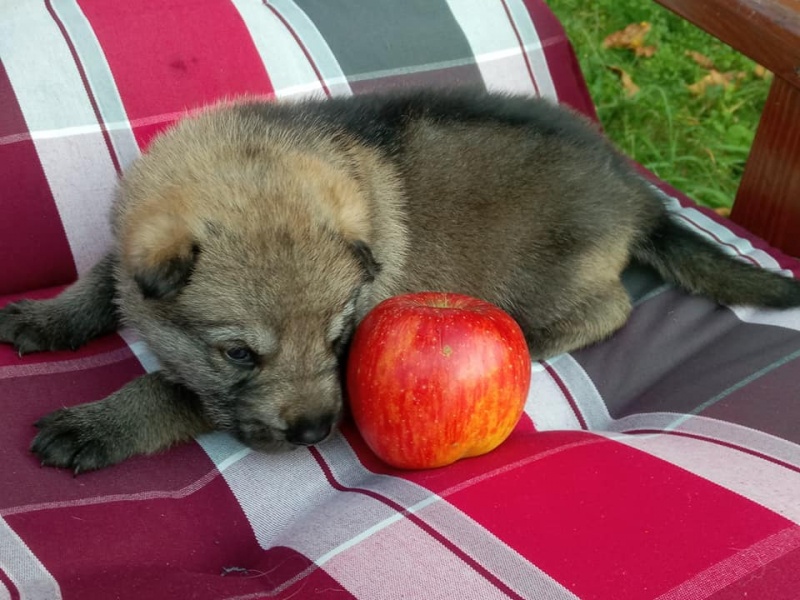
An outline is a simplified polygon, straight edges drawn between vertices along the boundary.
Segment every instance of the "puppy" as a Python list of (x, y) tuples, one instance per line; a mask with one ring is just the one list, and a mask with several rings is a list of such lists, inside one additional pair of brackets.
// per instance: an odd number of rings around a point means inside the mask
[(355, 325), (376, 303), (395, 294), (425, 290), (460, 292), (488, 300), (508, 311), (522, 326), (534, 358), (544, 358), (603, 340), (624, 324), (632, 307), (619, 275), (632, 259), (651, 265), (668, 281), (721, 303), (779, 307), (800, 306), (800, 283), (734, 260), (672, 219), (653, 190), (586, 120), (543, 100), (466, 91), (416, 91), (393, 95), (363, 96), (287, 104), (251, 102), (221, 106), (185, 120), (157, 139), (122, 179), (111, 219), (116, 245), (88, 274), (53, 300), (13, 303), (0, 311), (0, 340), (13, 344), (22, 353), (76, 347), (123, 324), (136, 328), (160, 362), (163, 370), (142, 376), (101, 401), (59, 410), (40, 419), (32, 448), (45, 464), (82, 471), (109, 466), (135, 454), (155, 452), (213, 429), (228, 431), (252, 448), (271, 449), (319, 443), (329, 435), (343, 411), (339, 368)]

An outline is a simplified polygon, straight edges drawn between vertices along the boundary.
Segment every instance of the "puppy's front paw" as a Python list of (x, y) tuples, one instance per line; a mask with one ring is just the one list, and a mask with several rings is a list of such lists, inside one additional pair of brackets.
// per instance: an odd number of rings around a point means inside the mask
[(59, 325), (58, 316), (45, 301), (22, 300), (7, 305), (0, 310), (0, 342), (6, 342), (12, 344), (21, 356), (33, 352), (74, 348), (80, 345), (76, 340), (72, 340), (64, 334), (63, 327)]
[(89, 406), (77, 407), (60, 409), (41, 418), (35, 425), (39, 430), (31, 445), (31, 451), (41, 459), (42, 465), (72, 469), (76, 475), (81, 472), (99, 469), (118, 463), (132, 454), (125, 446), (124, 438), (107, 426)]

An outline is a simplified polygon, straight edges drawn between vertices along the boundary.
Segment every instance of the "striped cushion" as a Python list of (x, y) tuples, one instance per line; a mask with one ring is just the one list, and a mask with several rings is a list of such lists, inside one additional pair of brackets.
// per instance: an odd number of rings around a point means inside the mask
[[(628, 326), (604, 344), (533, 365), (533, 384), (525, 415), (511, 438), (494, 453), (431, 472), (398, 472), (377, 461), (351, 426), (320, 447), (272, 456), (252, 452), (224, 434), (211, 434), (169, 452), (75, 478), (68, 472), (41, 468), (27, 451), (36, 418), (58, 407), (99, 399), (155, 364), (133, 331), (105, 337), (78, 351), (18, 357), (8, 346), (0, 348), (0, 598), (170, 598), (597, 598), (601, 599), (796, 598), (800, 589), (800, 383), (800, 312), (723, 308), (666, 287), (646, 271), (631, 271), (625, 280), (637, 304)], [(0, 304), (17, 297), (49, 297), (91, 266), (111, 243), (106, 219), (116, 179), (155, 135), (189, 110), (241, 93), (278, 98), (310, 94), (342, 95), (398, 86), (470, 84), (551, 97), (595, 116), (573, 54), (557, 21), (540, 0), (197, 0), (43, 0), (0, 4)], [(680, 218), (733, 253), (762, 266), (800, 274), (799, 265), (654, 180)]]

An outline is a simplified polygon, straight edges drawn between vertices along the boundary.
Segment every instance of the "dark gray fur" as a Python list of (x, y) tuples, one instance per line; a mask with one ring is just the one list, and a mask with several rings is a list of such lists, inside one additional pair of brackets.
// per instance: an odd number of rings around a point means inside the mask
[[(0, 338), (24, 352), (75, 347), (118, 326), (118, 318), (137, 328), (164, 366), (160, 373), (144, 376), (102, 401), (60, 410), (41, 419), (32, 450), (47, 464), (83, 471), (113, 464), (133, 454), (154, 452), (213, 428), (229, 431), (254, 448), (312, 444), (326, 437), (343, 411), (338, 361), (356, 324), (376, 303), (394, 294), (425, 290), (462, 292), (499, 304), (521, 324), (534, 358), (543, 358), (603, 340), (624, 324), (632, 307), (619, 276), (632, 258), (653, 266), (669, 282), (722, 303), (777, 307), (800, 306), (799, 283), (733, 259), (668, 216), (657, 194), (586, 120), (544, 101), (471, 92), (416, 92), (288, 104), (254, 103), (224, 108), (164, 135), (125, 177), (115, 211), (116, 248), (91, 272), (54, 300), (15, 303), (0, 310)], [(189, 209), (205, 216), (200, 230), (195, 217), (189, 247), (177, 247), (175, 256), (156, 264), (125, 257), (124, 235), (137, 232), (136, 204), (177, 190), (199, 200)], [(308, 200), (304, 170), (292, 180), (292, 156), (310, 156), (355, 185), (366, 208), (364, 232), (339, 230), (330, 224), (307, 224), (302, 207), (295, 222), (287, 203)], [(317, 220), (334, 210), (321, 195)]]

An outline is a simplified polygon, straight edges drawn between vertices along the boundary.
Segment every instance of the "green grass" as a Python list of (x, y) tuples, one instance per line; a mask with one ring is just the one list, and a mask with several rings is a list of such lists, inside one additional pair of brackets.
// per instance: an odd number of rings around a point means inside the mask
[[(770, 84), (754, 74), (755, 63), (650, 0), (548, 0), (550, 7), (559, 17), (573, 43), (605, 131), (621, 150), (700, 203), (715, 208), (731, 206)], [(631, 24), (644, 21), (653, 26), (645, 39), (645, 45), (655, 45), (658, 51), (650, 58), (636, 58), (631, 50), (602, 48), (606, 36)], [(711, 59), (719, 72), (740, 71), (747, 74), (730, 88), (709, 87), (703, 97), (691, 94), (687, 86), (703, 78), (708, 72), (685, 55), (687, 50), (697, 51)], [(618, 75), (609, 70), (609, 66), (620, 67), (630, 75), (640, 91), (632, 97), (626, 97)]]

